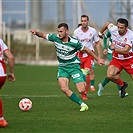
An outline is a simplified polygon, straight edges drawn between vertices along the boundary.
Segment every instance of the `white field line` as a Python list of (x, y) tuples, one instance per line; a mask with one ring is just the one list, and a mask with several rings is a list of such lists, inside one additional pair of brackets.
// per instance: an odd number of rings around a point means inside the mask
[(19, 97), (35, 97), (40, 98), (38, 97), (42, 98), (45, 97), (43, 98), (56, 97), (62, 97), (59, 95), (8, 95), (2, 94), (4, 95), (0, 95), (2, 97), (10, 98)]
[[(55, 97), (56, 98), (61, 97), (65, 97), (65, 95), (10, 95), (4, 94), (0, 94), (0, 97), (11, 98), (15, 98), (13, 97), (17, 98), (26, 97), (30, 97), (43, 98), (54, 98)], [(105, 96), (112, 97), (116, 96), (116, 93), (103, 93), (102, 96), (98, 96), (97, 93), (90, 93), (92, 94), (88, 94), (88, 98), (89, 96), (100, 97), (104, 97)], [(130, 94), (129, 95), (130, 97)]]

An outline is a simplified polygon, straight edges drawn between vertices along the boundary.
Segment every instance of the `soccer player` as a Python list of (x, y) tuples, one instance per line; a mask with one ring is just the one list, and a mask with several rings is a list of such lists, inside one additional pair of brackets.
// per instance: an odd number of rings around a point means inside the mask
[[(112, 39), (111, 38), (111, 33), (109, 31), (108, 29), (103, 38), (104, 48), (103, 53), (105, 56), (106, 54), (109, 61), (109, 63), (112, 59), (112, 54), (113, 50), (111, 48)], [(106, 78), (102, 81), (104, 82), (102, 82), (98, 85), (99, 89), (97, 93), (99, 97), (100, 95), (101, 97), (102, 93), (101, 89), (104, 89), (105, 86), (107, 86), (105, 85), (111, 81), (109, 79), (105, 77)], [(119, 96), (121, 96), (121, 92), (120, 87), (118, 84), (117, 87), (119, 92)], [(128, 96), (128, 93), (125, 93), (125, 96)]]
[(88, 110), (88, 106), (83, 102), (78, 97), (75, 93), (70, 90), (68, 85), (69, 83), (70, 78), (72, 78), (73, 82), (74, 82), (79, 93), (83, 93), (85, 90), (85, 88), (86, 84), (84, 75), (81, 70), (80, 67), (80, 60), (76, 55), (77, 51), (80, 50), (85, 51), (96, 59), (99, 65), (102, 64), (104, 64), (104, 61), (96, 56), (92, 51), (88, 49), (80, 43), (79, 44), (78, 40), (73, 38), (69, 36), (69, 32), (68, 25), (65, 23), (60, 23), (57, 30), (58, 32), (58, 34), (45, 34), (41, 32), (34, 30), (29, 31), (34, 35), (35, 35), (44, 39), (46, 39), (55, 43), (56, 52), (58, 61), (59, 62), (58, 69), (57, 77), (60, 88), (65, 94), (68, 98), (74, 102), (75, 102), (81, 106), (80, 110), (78, 111), (84, 111)]
[[(74, 33), (73, 37), (77, 38), (82, 45), (87, 47), (88, 48), (93, 52), (94, 52), (94, 47), (95, 45), (98, 53), (98, 58), (100, 58), (100, 47), (98, 34), (94, 28), (89, 26), (88, 25), (89, 21), (89, 17), (86, 15), (82, 15), (81, 18), (81, 26), (77, 28), (74, 32)], [(86, 80), (87, 84), (86, 86), (86, 90), (83, 94), (82, 92), (82, 98), (83, 100), (87, 100), (88, 99), (87, 96), (89, 85), (91, 91), (95, 91), (94, 84), (94, 69), (93, 71), (92, 67), (94, 60), (94, 58), (90, 55), (88, 55), (88, 54), (81, 51), (79, 52), (78, 52), (77, 56), (79, 57), (81, 61), (81, 66), (80, 64), (81, 69), (86, 76)], [(92, 85), (90, 86), (90, 74), (89, 76), (90, 72), (93, 77), (91, 77), (92, 79), (91, 78), (91, 83)]]
[[(8, 79), (8, 80), (13, 82), (14, 80), (15, 82), (14, 69), (14, 57), (6, 45), (3, 41), (4, 40), (0, 39), (0, 91), (5, 83), (7, 77)], [(5, 121), (2, 107), (2, 99), (0, 99), (0, 127), (6, 127), (8, 124), (6, 120)], [(9, 66), (9, 73), (7, 76), (6, 69), (6, 65), (4, 61), (4, 56), (7, 58)]]
[[(109, 64), (107, 71), (107, 78), (121, 87), (120, 89), (121, 91), (121, 98), (124, 98), (125, 96), (125, 89), (127, 88), (128, 84), (120, 79), (120, 72), (124, 69), (130, 76), (133, 81), (133, 52), (132, 48), (133, 44), (133, 33), (128, 27), (128, 21), (124, 18), (119, 18), (117, 21), (117, 26), (114, 25), (114, 24), (107, 22), (101, 29), (99, 33), (99, 36), (103, 37), (103, 34), (106, 29), (108, 29), (111, 34), (112, 44), (111, 43), (111, 48), (113, 51), (112, 55), (114, 56)], [(102, 93), (103, 88), (102, 85), (99, 89), (99, 94)]]

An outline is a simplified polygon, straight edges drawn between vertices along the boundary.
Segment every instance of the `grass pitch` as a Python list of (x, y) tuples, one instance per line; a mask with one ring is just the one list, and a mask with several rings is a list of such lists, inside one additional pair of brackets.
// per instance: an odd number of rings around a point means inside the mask
[[(117, 87), (114, 83), (110, 82), (105, 88), (101, 97), (97, 97), (97, 92), (89, 92), (88, 96), (89, 100), (84, 102), (89, 105), (89, 110), (85, 112), (79, 112), (79, 106), (68, 99), (60, 90), (57, 80), (56, 81), (57, 67), (55, 66), (33, 66), (17, 65), (15, 68), (16, 82), (12, 83), (11, 84), (8, 80), (2, 89), (0, 95), (3, 99), (4, 117), (8, 121), (9, 125), (5, 128), (0, 128), (0, 133), (23, 133), (27, 132), (32, 133), (46, 132), (46, 133), (50, 132), (54, 132), (63, 133), (63, 132), (72, 133), (76, 132), (83, 133), (83, 132), (90, 133), (104, 133), (102, 132), (109, 133), (131, 133), (133, 130), (132, 119), (133, 121), (132, 109), (133, 105), (132, 100), (133, 93), (132, 92), (133, 87), (132, 82), (128, 74), (123, 71), (121, 75), (122, 79), (130, 84), (127, 89), (129, 96), (124, 98), (119, 98)], [(95, 73), (96, 78), (95, 81), (95, 86), (97, 90), (98, 83), (102, 82), (106, 73), (107, 66), (101, 66), (103, 67), (96, 66)], [(32, 109), (28, 112), (23, 112), (19, 109), (18, 104), (20, 100), (25, 97), (31, 99), (33, 103)], [(78, 93), (74, 84), (71, 81), (69, 87), (80, 97), (79, 93)]]

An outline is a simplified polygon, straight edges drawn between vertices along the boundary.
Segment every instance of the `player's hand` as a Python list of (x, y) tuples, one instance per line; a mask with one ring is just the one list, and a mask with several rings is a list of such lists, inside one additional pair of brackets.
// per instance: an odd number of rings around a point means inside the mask
[(34, 35), (36, 35), (36, 30), (30, 30), (30, 32)]
[(107, 55), (108, 51), (107, 49), (104, 49), (103, 52), (104, 55)]
[(102, 40), (104, 36), (105, 35), (100, 32), (98, 34), (98, 35)]
[(15, 80), (15, 78), (14, 73), (9, 73), (7, 77), (9, 81), (10, 81), (14, 82)]
[(105, 61), (103, 59), (99, 58), (98, 59), (97, 63), (98, 61), (98, 65), (101, 65), (99, 66), (104, 65), (105, 65)]

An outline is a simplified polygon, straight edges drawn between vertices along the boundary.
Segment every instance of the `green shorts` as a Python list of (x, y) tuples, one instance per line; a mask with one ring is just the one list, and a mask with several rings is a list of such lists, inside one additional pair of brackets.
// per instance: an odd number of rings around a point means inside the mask
[(71, 65), (63, 66), (58, 66), (58, 68), (57, 79), (61, 77), (64, 77), (69, 79), (69, 81), (71, 77), (74, 83), (85, 82), (86, 80), (85, 76), (82, 72), (80, 68), (80, 65), (78, 64), (73, 64), (70, 66)]

